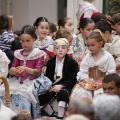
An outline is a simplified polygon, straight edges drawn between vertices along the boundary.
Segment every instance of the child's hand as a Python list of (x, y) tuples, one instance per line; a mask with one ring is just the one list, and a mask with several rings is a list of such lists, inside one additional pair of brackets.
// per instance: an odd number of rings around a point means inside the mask
[(19, 66), (15, 68), (19, 71), (20, 71), (20, 73), (24, 71), (26, 71), (26, 67), (24, 66)]
[(64, 86), (62, 85), (55, 85), (51, 87), (49, 91), (50, 92), (56, 92), (60, 91), (60, 89)]
[(8, 72), (12, 75), (16, 75), (20, 73), (19, 69), (15, 68), (16, 67), (11, 67), (10, 71)]
[(102, 82), (96, 82), (95, 84), (94, 82), (95, 89), (93, 90), (96, 90), (102, 88)]

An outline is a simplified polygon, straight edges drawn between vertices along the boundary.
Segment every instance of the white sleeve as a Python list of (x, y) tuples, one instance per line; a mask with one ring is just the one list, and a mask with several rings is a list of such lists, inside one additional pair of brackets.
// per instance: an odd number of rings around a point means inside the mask
[(8, 63), (6, 62), (0, 62), (0, 76), (2, 76), (7, 77), (8, 73)]
[(77, 74), (77, 81), (79, 82), (84, 79), (87, 78), (89, 78), (88, 73), (89, 75), (89, 69), (88, 71), (89, 67), (87, 59), (87, 57), (84, 57), (80, 65), (80, 69), (78, 73)]
[(111, 56), (113, 55), (111, 55), (108, 60), (107, 65), (106, 63), (107, 67), (106, 75), (112, 73), (116, 73), (116, 66), (114, 58)]

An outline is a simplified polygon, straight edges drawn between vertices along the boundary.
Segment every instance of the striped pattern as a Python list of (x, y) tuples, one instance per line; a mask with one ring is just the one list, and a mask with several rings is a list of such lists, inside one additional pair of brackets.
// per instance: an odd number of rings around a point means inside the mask
[(0, 48), (3, 52), (4, 51), (7, 49), (11, 49), (12, 42), (14, 41), (14, 36), (12, 31), (10, 32), (9, 32), (5, 30), (4, 31), (0, 36)]

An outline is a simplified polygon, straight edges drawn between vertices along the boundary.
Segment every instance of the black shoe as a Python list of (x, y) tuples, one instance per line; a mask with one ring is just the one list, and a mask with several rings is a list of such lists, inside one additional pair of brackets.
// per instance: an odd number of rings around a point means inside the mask
[(56, 117), (55, 111), (53, 111), (53, 112), (50, 116), (46, 111), (42, 110), (41, 111), (41, 116), (45, 116), (52, 117)]
[(58, 117), (57, 115), (57, 120), (62, 120), (64, 118), (62, 117)]

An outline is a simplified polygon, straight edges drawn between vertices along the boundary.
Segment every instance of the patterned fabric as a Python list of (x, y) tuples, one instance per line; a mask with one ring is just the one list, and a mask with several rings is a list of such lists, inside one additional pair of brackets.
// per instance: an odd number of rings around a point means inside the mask
[[(12, 67), (22, 66), (26, 66), (33, 69), (34, 68), (35, 70), (36, 68), (39, 74), (40, 74), (42, 70), (42, 68), (46, 54), (44, 51), (37, 49), (39, 48), (34, 48), (32, 52), (27, 56), (25, 56), (21, 53), (23, 53), (23, 49), (21, 50), (19, 50), (15, 51), (15, 57), (13, 62)], [(21, 81), (24, 81), (28, 76), (30, 80), (32, 80), (36, 78), (36, 77), (35, 75), (31, 75), (24, 71), (21, 73), (16, 75), (17, 79), (19, 79), (20, 77)]]
[(4, 31), (0, 36), (0, 48), (3, 52), (4, 51), (7, 49), (11, 49), (12, 43), (14, 40), (14, 36), (12, 31), (10, 32), (6, 31), (5, 29)]
[(34, 47), (37, 48), (41, 49), (41, 50), (45, 48), (45, 50), (48, 46), (49, 45), (53, 44), (53, 41), (50, 36), (47, 36), (45, 39), (41, 40), (39, 40), (39, 39), (34, 42)]
[(80, 63), (83, 58), (88, 52), (88, 50), (85, 42), (82, 36), (82, 34), (80, 34), (75, 38), (74, 38), (72, 43), (73, 47), (73, 57), (80, 65)]
[[(39, 118), (40, 116), (40, 107), (38, 103), (39, 103), (38, 98), (37, 99), (38, 95), (37, 93), (39, 92), (33, 93), (34, 87), (34, 81), (36, 80), (26, 80), (25, 79), (24, 84), (20, 84), (19, 82), (21, 82), (15, 78), (13, 79), (8, 79), (10, 89), (11, 99), (11, 103), (10, 107), (13, 111), (17, 113), (17, 114), (20, 113), (21, 110), (26, 110), (31, 114), (33, 118)], [(5, 96), (4, 85), (1, 85), (0, 90), (0, 97), (3, 102), (4, 105), (5, 103)]]

